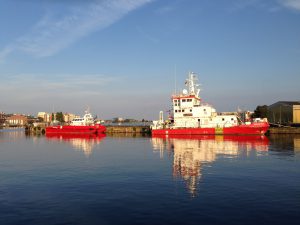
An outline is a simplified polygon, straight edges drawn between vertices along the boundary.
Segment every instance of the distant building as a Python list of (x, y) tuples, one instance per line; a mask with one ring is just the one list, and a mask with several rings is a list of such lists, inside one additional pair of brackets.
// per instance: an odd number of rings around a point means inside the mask
[(268, 106), (268, 121), (271, 123), (282, 124), (286, 125), (295, 124), (300, 124), (300, 101), (280, 101)]
[(22, 126), (27, 124), (28, 120), (29, 119), (25, 116), (21, 115), (14, 115), (12, 116), (11, 116), (7, 118), (6, 119), (6, 123), (9, 125), (18, 126)]
[(0, 112), (0, 125), (4, 124), (6, 119), (6, 114), (2, 112)]
[[(43, 119), (43, 122), (52, 122), (52, 120), (55, 120), (56, 120), (56, 113), (54, 113), (53, 112), (54, 118), (52, 119), (52, 113), (42, 112), (38, 112), (37, 117)], [(70, 123), (73, 119), (77, 118), (81, 117), (80, 116), (70, 113), (64, 113), (63, 116), (63, 118), (66, 123)]]
[(71, 113), (66, 113), (62, 116), (64, 116), (64, 120), (66, 123), (70, 123), (73, 119), (78, 118), (80, 117), (76, 115)]
[(37, 116), (38, 118), (42, 118), (43, 120), (43, 122), (50, 122), (51, 120), (51, 115), (49, 113), (45, 112), (38, 112)]
[(115, 119), (114, 117), (112, 121), (113, 123), (124, 122), (124, 119), (120, 117), (116, 117)]

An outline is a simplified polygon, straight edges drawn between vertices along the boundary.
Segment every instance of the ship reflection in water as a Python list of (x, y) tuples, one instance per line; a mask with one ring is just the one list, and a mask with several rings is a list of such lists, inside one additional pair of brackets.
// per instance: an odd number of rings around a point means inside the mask
[(69, 133), (61, 134), (53, 134), (49, 133), (51, 134), (46, 134), (46, 138), (49, 140), (64, 142), (71, 144), (74, 149), (82, 151), (86, 157), (89, 157), (92, 153), (96, 145), (100, 145), (98, 144), (104, 139), (106, 135), (104, 134), (67, 134)]
[(154, 151), (160, 151), (160, 155), (161, 159), (165, 150), (174, 154), (173, 167), (173, 176), (176, 178), (182, 178), (186, 183), (188, 190), (192, 196), (196, 196), (199, 183), (202, 176), (202, 171), (205, 165), (210, 165), (219, 158), (235, 158), (241, 156), (248, 157), (250, 154), (258, 156), (262, 153), (268, 151), (269, 141), (266, 136), (216, 136), (212, 135), (208, 136), (200, 135), (186, 135), (164, 136), (156, 135), (152, 137), (152, 142)]

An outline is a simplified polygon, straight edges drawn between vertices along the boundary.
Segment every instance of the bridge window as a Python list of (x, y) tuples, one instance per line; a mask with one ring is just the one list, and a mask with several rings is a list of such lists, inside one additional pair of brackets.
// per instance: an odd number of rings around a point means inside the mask
[(186, 99), (182, 99), (182, 102), (186, 102)]

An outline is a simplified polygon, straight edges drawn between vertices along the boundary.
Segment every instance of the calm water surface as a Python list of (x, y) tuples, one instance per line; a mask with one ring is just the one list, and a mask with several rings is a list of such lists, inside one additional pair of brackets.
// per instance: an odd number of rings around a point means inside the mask
[(26, 136), (23, 131), (0, 131), (0, 225), (55, 224), (273, 224), (299, 224), (300, 218), (300, 136), (242, 137), (229, 136), (169, 137), (92, 136)]

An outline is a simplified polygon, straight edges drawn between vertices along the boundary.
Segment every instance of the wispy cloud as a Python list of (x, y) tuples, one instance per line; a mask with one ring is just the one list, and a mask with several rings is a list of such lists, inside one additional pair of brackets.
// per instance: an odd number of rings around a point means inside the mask
[(174, 10), (174, 6), (172, 5), (167, 5), (165, 6), (160, 8), (156, 10), (156, 13), (161, 14), (166, 14), (173, 11)]
[(18, 38), (3, 49), (0, 53), (0, 61), (5, 59), (10, 53), (17, 51), (21, 51), (32, 55), (36, 57), (44, 57), (53, 55), (58, 52), (84, 37), (94, 32), (105, 28), (111, 25), (123, 17), (130, 12), (154, 0), (94, 0), (87, 3), (75, 4), (65, 4), (68, 6), (64, 8), (63, 13), (52, 12), (47, 12), (32, 28), (30, 32)]
[[(163, 95), (159, 92), (150, 95), (142, 91), (137, 95), (137, 90), (133, 91), (125, 89), (122, 87), (130, 85), (131, 81), (125, 75), (77, 74), (76, 76), (67, 74), (21, 74), (13, 75), (2, 75), (1, 78), (6, 82), (0, 82), (0, 111), (4, 111), (8, 113), (26, 113), (35, 115), (40, 111), (59, 111), (76, 113), (80, 115), (85, 110), (87, 106), (90, 106), (92, 113), (108, 119), (121, 116), (127, 118), (153, 118), (156, 113), (164, 103), (155, 100), (164, 98), (165, 94)], [(144, 110), (143, 116), (140, 112)], [(168, 100), (168, 96), (165, 99)]]
[[(19, 74), (7, 77), (3, 77), (6, 81), (0, 84), (0, 94), (2, 91), (3, 97), (7, 93), (14, 93), (21, 96), (18, 97), (22, 98), (22, 94), (21, 94), (16, 90), (21, 89), (26, 92), (26, 98), (38, 98), (42, 97), (43, 98), (51, 96), (81, 96), (87, 93), (101, 94), (101, 90), (105, 89), (114, 82), (116, 82), (121, 79), (113, 76), (93, 74), (77, 75), (77, 76), (65, 74), (63, 75), (58, 75), (32, 74)], [(38, 95), (35, 93), (39, 93)]]
[(0, 96), (2, 96), (0, 100), (0, 107), (18, 111), (28, 112), (32, 112), (51, 108), (52, 105), (65, 111), (73, 110), (80, 112), (81, 109), (87, 105), (94, 105), (96, 107), (101, 99), (107, 97), (108, 90), (114, 85), (119, 85), (123, 80), (119, 77), (106, 75), (92, 74), (83, 74), (75, 76), (66, 74), (62, 75), (57, 75), (53, 74), (49, 75), (41, 74), (17, 74), (19, 75), (1, 76), (6, 82), (0, 82)]
[(158, 15), (162, 15), (169, 14), (178, 10), (179, 8), (180, 10), (181, 4), (186, 4), (186, 1), (184, 0), (174, 0), (172, 1), (165, 1), (167, 2), (162, 1), (163, 5), (156, 10), (155, 9), (155, 13), (160, 14)]
[(292, 9), (296, 10), (300, 10), (300, 0), (280, 0), (280, 3), (286, 7)]
[(7, 46), (1, 51), (0, 52), (0, 63), (2, 63), (7, 56), (12, 52), (14, 51), (14, 46)]
[(156, 44), (160, 42), (160, 39), (156, 37), (153, 35), (152, 35), (143, 28), (139, 26), (138, 25), (137, 30), (145, 39), (146, 39), (150, 42)]
[(295, 10), (300, 10), (300, 0), (275, 0), (270, 1), (260, 0), (234, 0), (232, 4), (230, 4), (229, 9), (230, 12), (234, 12), (243, 10), (249, 8), (254, 8), (264, 10), (272, 13), (280, 11), (283, 8), (287, 8)]
[(235, 11), (239, 11), (249, 7), (256, 7), (261, 5), (261, 0), (235, 0), (231, 5), (230, 3), (229, 10), (229, 11), (233, 12)]

